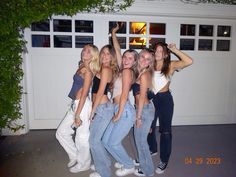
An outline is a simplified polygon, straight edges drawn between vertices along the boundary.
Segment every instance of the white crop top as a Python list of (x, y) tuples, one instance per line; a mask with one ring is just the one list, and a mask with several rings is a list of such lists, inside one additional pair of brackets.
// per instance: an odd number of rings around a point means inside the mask
[(114, 98), (119, 95), (121, 95), (122, 91), (122, 81), (121, 76), (117, 78), (114, 83), (113, 92), (112, 98)]
[(169, 77), (167, 77), (163, 74), (161, 74), (161, 71), (154, 71), (154, 73), (152, 81), (152, 86), (153, 86), (152, 90), (155, 94), (159, 92), (161, 89), (165, 87), (167, 83), (171, 81), (171, 76)]

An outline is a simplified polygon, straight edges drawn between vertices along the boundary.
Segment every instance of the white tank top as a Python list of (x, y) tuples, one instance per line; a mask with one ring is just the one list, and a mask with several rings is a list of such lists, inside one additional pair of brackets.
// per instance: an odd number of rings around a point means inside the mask
[(167, 83), (171, 81), (171, 76), (169, 77), (167, 77), (163, 74), (161, 74), (161, 71), (154, 71), (154, 73), (152, 81), (152, 90), (155, 94), (159, 92), (161, 89), (165, 87)]
[(112, 98), (114, 98), (119, 95), (121, 95), (122, 91), (122, 80), (120, 75), (115, 81), (114, 83), (113, 92)]

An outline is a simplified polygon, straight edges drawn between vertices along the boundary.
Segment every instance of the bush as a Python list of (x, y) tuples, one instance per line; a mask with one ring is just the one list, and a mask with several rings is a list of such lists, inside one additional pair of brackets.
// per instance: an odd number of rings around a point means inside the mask
[(79, 12), (107, 12), (124, 10), (132, 4), (135, 0), (126, 0), (117, 2), (116, 0), (42, 0), (0, 0), (0, 19), (1, 23), (0, 28), (0, 66), (1, 70), (0, 75), (0, 129), (7, 127), (14, 131), (15, 131), (25, 126), (15, 124), (15, 120), (22, 118), (20, 103), (21, 101), (22, 90), (21, 81), (23, 77), (22, 62), (22, 54), (25, 44), (23, 33), (23, 29), (30, 26), (34, 22), (44, 21), (53, 15), (69, 15), (71, 16)]

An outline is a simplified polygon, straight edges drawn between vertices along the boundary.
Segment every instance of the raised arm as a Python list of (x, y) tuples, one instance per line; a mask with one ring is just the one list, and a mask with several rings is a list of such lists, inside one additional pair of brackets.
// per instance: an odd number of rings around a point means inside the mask
[(173, 53), (178, 56), (179, 60), (180, 61), (173, 61), (171, 62), (171, 66), (173, 71), (180, 69), (182, 69), (192, 64), (193, 62), (192, 58), (185, 53), (176, 48), (176, 45), (172, 43), (168, 45), (168, 47), (172, 53)]
[(92, 76), (93, 76), (92, 72), (91, 72), (87, 70), (85, 73), (84, 78), (84, 82), (81, 94), (79, 100), (79, 104), (75, 113), (75, 123), (78, 127), (81, 123), (80, 115), (85, 103), (88, 93), (89, 92), (92, 80)]
[(129, 91), (132, 83), (132, 71), (129, 69), (124, 69), (122, 72), (122, 91), (119, 102), (119, 109), (118, 111), (113, 118), (114, 123), (115, 122), (119, 120), (124, 110), (125, 105), (127, 101), (129, 95)]
[(119, 29), (120, 27), (118, 23), (117, 22), (116, 28), (115, 26), (112, 30), (112, 34), (111, 32), (112, 36), (112, 40), (115, 51), (117, 56), (117, 60), (119, 68), (121, 67), (122, 58), (120, 45), (117, 38), (116, 33)]

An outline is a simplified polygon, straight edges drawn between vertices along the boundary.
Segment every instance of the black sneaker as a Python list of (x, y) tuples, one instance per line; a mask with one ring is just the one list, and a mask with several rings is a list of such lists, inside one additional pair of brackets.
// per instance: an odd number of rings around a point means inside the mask
[(162, 162), (160, 161), (156, 170), (157, 175), (158, 174), (160, 174), (164, 173), (165, 170), (167, 166), (167, 163)]
[(141, 169), (138, 168), (137, 170), (136, 168), (134, 174), (137, 176), (145, 176)]

